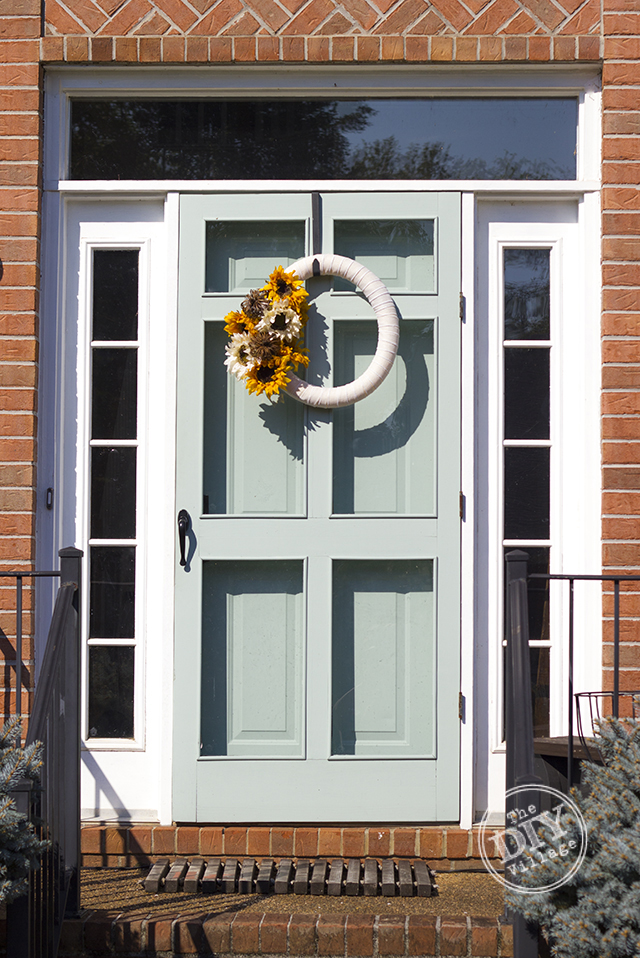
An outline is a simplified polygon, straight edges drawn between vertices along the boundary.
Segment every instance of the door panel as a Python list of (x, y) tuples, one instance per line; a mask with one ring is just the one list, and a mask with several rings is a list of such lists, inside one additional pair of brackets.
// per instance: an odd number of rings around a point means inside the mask
[[(402, 320), (400, 350), (391, 374), (377, 391), (354, 407), (333, 411), (309, 409), (286, 396), (274, 404), (251, 395), (224, 370), (224, 314), (239, 307), (244, 291), (262, 285), (276, 265), (287, 265), (310, 248), (311, 194), (187, 195), (181, 199), (177, 507), (187, 509), (192, 519), (187, 565), (176, 569), (176, 642), (174, 772), (174, 819), (184, 821), (452, 821), (458, 816), (459, 558), (459, 194), (321, 194), (323, 251), (356, 256), (388, 282)], [(327, 386), (350, 380), (369, 364), (377, 339), (371, 308), (359, 292), (327, 276), (309, 280), (310, 316), (305, 340), (311, 357), (307, 380)]]

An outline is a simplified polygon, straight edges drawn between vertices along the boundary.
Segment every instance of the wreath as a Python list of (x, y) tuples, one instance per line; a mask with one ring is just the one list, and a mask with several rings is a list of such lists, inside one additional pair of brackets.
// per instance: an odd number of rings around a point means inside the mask
[[(388, 375), (396, 355), (399, 337), (398, 315), (392, 299), (385, 285), (366, 267), (344, 256), (318, 254), (298, 260), (287, 271), (279, 265), (262, 288), (250, 291), (240, 310), (229, 313), (225, 318), (225, 330), (231, 338), (226, 348), (225, 364), (229, 373), (244, 382), (249, 392), (277, 399), (282, 389), (296, 399), (314, 407), (333, 408), (350, 405), (370, 395)], [(314, 275), (331, 275), (343, 277), (360, 289), (374, 310), (378, 325), (378, 341), (376, 351), (368, 368), (353, 382), (337, 387), (317, 387), (304, 382), (293, 372), (301, 365), (307, 367), (310, 360), (302, 344), (302, 334), (308, 318), (307, 293), (303, 286), (303, 281)]]

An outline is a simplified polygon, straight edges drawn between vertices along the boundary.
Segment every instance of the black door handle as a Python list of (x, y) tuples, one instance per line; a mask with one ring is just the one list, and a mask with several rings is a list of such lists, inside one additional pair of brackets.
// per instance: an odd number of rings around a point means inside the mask
[(180, 566), (182, 567), (186, 566), (186, 562), (185, 553), (187, 532), (190, 526), (191, 522), (189, 514), (186, 510), (181, 509), (178, 514), (177, 520), (179, 537), (180, 553)]

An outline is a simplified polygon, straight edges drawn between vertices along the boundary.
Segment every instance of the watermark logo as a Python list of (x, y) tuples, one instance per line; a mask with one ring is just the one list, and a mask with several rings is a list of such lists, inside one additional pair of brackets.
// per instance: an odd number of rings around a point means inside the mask
[[(587, 851), (587, 829), (582, 815), (574, 800), (551, 787), (526, 785), (507, 790), (507, 825), (503, 831), (489, 826), (484, 815), (479, 832), (479, 848), (484, 865), (492, 876), (507, 888), (534, 895), (551, 891), (568, 882), (581, 866)], [(552, 878), (533, 887), (521, 883), (525, 874), (546, 863), (555, 865)], [(503, 869), (499, 871), (495, 865), (501, 860)]]

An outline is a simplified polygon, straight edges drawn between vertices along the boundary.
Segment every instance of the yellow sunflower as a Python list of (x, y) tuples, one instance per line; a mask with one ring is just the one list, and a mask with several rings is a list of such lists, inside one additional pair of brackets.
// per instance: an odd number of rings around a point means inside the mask
[(288, 299), (289, 307), (297, 310), (303, 316), (303, 307), (306, 314), (306, 305), (305, 301), (308, 294), (303, 285), (302, 281), (296, 278), (293, 271), (286, 272), (282, 266), (278, 266), (270, 275), (269, 279), (263, 288), (271, 301), (282, 299)]
[(287, 355), (273, 359), (266, 363), (256, 365), (246, 374), (246, 386), (248, 391), (257, 395), (264, 393), (269, 399), (279, 394), (280, 389), (285, 387), (290, 381), (287, 371), (290, 365)]
[(244, 312), (238, 311), (232, 311), (225, 316), (225, 331), (230, 336), (237, 333), (251, 332), (255, 327), (254, 323)]

